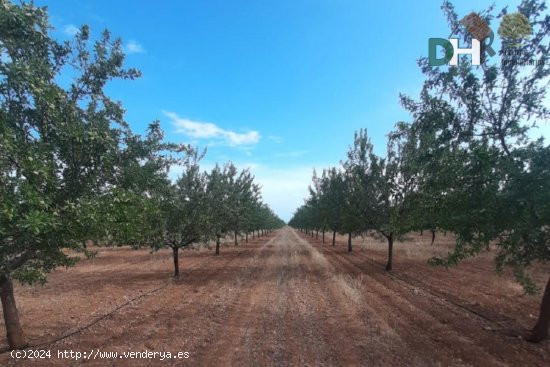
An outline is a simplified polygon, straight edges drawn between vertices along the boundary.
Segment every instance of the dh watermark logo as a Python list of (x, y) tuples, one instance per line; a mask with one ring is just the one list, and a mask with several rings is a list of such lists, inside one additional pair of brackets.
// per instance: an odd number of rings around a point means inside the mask
[[(494, 38), (494, 33), (483, 19), (477, 13), (472, 13), (463, 18), (459, 24), (465, 26), (468, 33), (472, 36), (470, 48), (459, 48), (459, 39), (449, 37), (449, 39), (437, 38), (429, 38), (429, 64), (432, 66), (439, 66), (447, 64), (454, 66), (458, 65), (458, 55), (471, 55), (472, 65), (479, 65), (483, 62), (485, 52), (492, 56), (497, 53), (491, 48)], [(442, 47), (445, 52), (443, 57), (438, 57), (438, 47)], [(452, 35), (456, 31), (456, 27), (451, 34)]]

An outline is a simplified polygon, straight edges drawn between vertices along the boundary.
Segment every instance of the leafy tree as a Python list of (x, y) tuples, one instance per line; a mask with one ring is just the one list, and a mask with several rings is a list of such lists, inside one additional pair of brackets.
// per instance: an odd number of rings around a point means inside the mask
[[(403, 104), (415, 117), (412, 128), (418, 137), (419, 157), (427, 158), (433, 152), (438, 162), (420, 171), (431, 189), (439, 190), (435, 211), (440, 215), (439, 225), (456, 233), (456, 248), (447, 258), (433, 259), (433, 263), (449, 266), (489, 248), (493, 244), (497, 249), (496, 263), (498, 272), (508, 265), (527, 292), (534, 292), (534, 285), (524, 271), (533, 261), (550, 261), (549, 242), (550, 235), (548, 176), (548, 148), (542, 140), (532, 141), (528, 134), (530, 128), (550, 117), (550, 113), (544, 102), (550, 74), (550, 66), (548, 62), (550, 18), (542, 13), (546, 7), (543, 1), (522, 1), (517, 11), (524, 15), (533, 27), (533, 35), (515, 56), (515, 63), (497, 63), (490, 59), (480, 66), (473, 66), (464, 59), (456, 66), (445, 68), (432, 68), (426, 59), (421, 59), (419, 63), (426, 78), (420, 102), (416, 102), (404, 97)], [(543, 297), (539, 318), (531, 336), (532, 341), (539, 341), (548, 336), (550, 317), (550, 278)], [(445, 2), (443, 8), (451, 29), (458, 28), (458, 35), (468, 42), (470, 36), (458, 27), (458, 16), (449, 2)], [(439, 186), (443, 181), (433, 180), (439, 167), (446, 176), (447, 187)], [(495, 18), (490, 8), (483, 17), (489, 25)], [(432, 106), (438, 106), (432, 119), (425, 114)], [(505, 8), (496, 18), (503, 18), (508, 13)], [(532, 60), (547, 60), (530, 66)], [(437, 115), (442, 113), (449, 118), (442, 119)], [(499, 54), (504, 56), (505, 48)]]
[(267, 233), (274, 229), (280, 228), (286, 224), (281, 220), (272, 210), (267, 204), (263, 203), (259, 206), (260, 210), (259, 215), (260, 220), (260, 224), (259, 228), (262, 228), (265, 233)]
[(445, 206), (447, 202), (448, 188), (452, 187), (456, 172), (454, 164), (460, 159), (458, 155), (459, 145), (448, 139), (451, 133), (448, 121), (452, 121), (456, 118), (452, 109), (448, 103), (431, 97), (424, 93), (418, 109), (413, 112), (414, 123), (409, 127), (410, 147), (409, 156), (414, 159), (414, 164), (416, 190), (412, 194), (412, 201), (410, 217), (411, 229), (422, 230), (429, 229), (432, 233), (432, 245), (435, 239), (435, 233), (439, 230), (444, 228), (449, 229), (451, 223), (444, 223), (446, 216), (442, 215), (449, 209)]
[[(0, 5), (0, 137), (0, 290), (8, 341), (10, 348), (22, 348), (27, 345), (19, 320), (13, 292), (13, 278), (25, 283), (44, 282), (46, 273), (59, 266), (70, 266), (76, 261), (62, 249), (80, 249), (84, 241), (95, 235), (96, 223), (102, 219), (93, 211), (97, 197), (111, 189), (116, 175), (116, 163), (120, 156), (120, 141), (130, 132), (123, 118), (123, 107), (105, 94), (104, 87), (112, 79), (134, 79), (140, 75), (136, 70), (123, 68), (124, 56), (119, 38), (113, 40), (106, 30), (94, 44), (93, 51), (89, 51), (89, 29), (83, 26), (73, 43), (58, 43), (49, 36), (50, 27), (45, 9), (24, 3), (17, 5), (1, 0)], [(66, 90), (56, 82), (65, 66), (70, 67), (75, 78)]]
[(233, 199), (235, 178), (237, 174), (237, 169), (232, 163), (228, 163), (223, 168), (218, 165), (214, 167), (208, 176), (207, 191), (207, 205), (209, 225), (209, 237), (216, 240), (215, 256), (220, 255), (220, 248), (221, 238), (224, 238), (232, 228), (234, 224), (232, 219), (234, 210), (232, 199)]
[(411, 228), (412, 197), (415, 189), (414, 152), (415, 145), (407, 125), (400, 122), (389, 136), (387, 154), (385, 159), (380, 159), (371, 155), (371, 174), (374, 176), (372, 180), (374, 199), (370, 204), (372, 213), (377, 213), (369, 218), (369, 227), (375, 230), (388, 241), (388, 259), (386, 267), (387, 272), (392, 270), (394, 240), (402, 238)]
[[(331, 215), (338, 214), (331, 208), (335, 204), (333, 201), (334, 197), (330, 197), (333, 192), (329, 192), (330, 188), (330, 182), (327, 176), (327, 171), (323, 170), (321, 177), (318, 177), (314, 170), (312, 184), (309, 189), (311, 199), (311, 204), (314, 208), (314, 213), (315, 217), (314, 220), (316, 224), (316, 229), (320, 229), (322, 232), (322, 242), (325, 243), (325, 232), (330, 229)], [(333, 240), (334, 238), (334, 232), (333, 234)]]
[(313, 236), (313, 229), (315, 225), (315, 220), (314, 209), (308, 201), (306, 200), (305, 204), (297, 208), (292, 218), (289, 223), (292, 227), (299, 228), (304, 232), (309, 235)]
[(342, 225), (342, 213), (345, 203), (345, 191), (344, 180), (342, 172), (336, 168), (333, 167), (323, 171), (321, 184), (324, 194), (322, 199), (323, 203), (323, 207), (326, 212), (327, 227), (332, 231), (332, 245), (335, 246), (336, 232), (341, 231)]
[(207, 201), (206, 191), (207, 179), (206, 174), (200, 172), (199, 162), (202, 157), (195, 150), (182, 164), (184, 170), (174, 185), (165, 175), (163, 184), (157, 186), (150, 199), (156, 202), (157, 213), (149, 223), (153, 234), (147, 243), (155, 250), (165, 247), (171, 248), (173, 254), (174, 270), (174, 276), (179, 277), (179, 250), (202, 240), (207, 232), (208, 224), (205, 208)]
[[(161, 229), (166, 227), (166, 221), (175, 217), (176, 213), (172, 212), (177, 202), (177, 189), (168, 178), (169, 169), (176, 164), (184, 167), (184, 173), (188, 173), (195, 168), (202, 157), (196, 150), (187, 145), (163, 142), (164, 136), (159, 123), (155, 121), (149, 127), (145, 138), (135, 134), (129, 134), (124, 140), (125, 149), (121, 151), (115, 166), (114, 184), (102, 195), (95, 201), (100, 205), (92, 211), (102, 210), (102, 218), (97, 232), (106, 239), (107, 245), (130, 245), (137, 247), (150, 245), (154, 250), (166, 244), (164, 240), (165, 233)], [(175, 222), (171, 229), (179, 228)]]
[(348, 234), (348, 251), (352, 252), (352, 234), (358, 234), (363, 233), (371, 229), (370, 225), (372, 218), (378, 214), (373, 211), (373, 204), (376, 200), (374, 188), (375, 178), (373, 174), (373, 163), (377, 164), (377, 158), (373, 152), (373, 146), (368, 137), (366, 129), (362, 129), (355, 133), (353, 146), (350, 147), (347, 154), (347, 159), (343, 164), (344, 170), (345, 204), (342, 210), (342, 228), (343, 232)]
[(319, 180), (317, 176), (316, 171), (314, 169), (312, 179), (312, 184), (308, 188), (309, 196), (306, 200), (305, 205), (310, 208), (310, 219), (309, 221), (311, 229), (311, 236), (318, 238), (318, 233), (320, 228), (324, 226), (324, 216), (321, 200), (323, 194), (320, 190)]
[(235, 245), (238, 245), (238, 234), (246, 231), (246, 236), (248, 236), (248, 232), (254, 212), (255, 206), (260, 202), (260, 187), (254, 183), (254, 178), (248, 169), (245, 170), (241, 171), (236, 180), (233, 188), (232, 201), (231, 205), (234, 213), (232, 220), (231, 227), (233, 228)]

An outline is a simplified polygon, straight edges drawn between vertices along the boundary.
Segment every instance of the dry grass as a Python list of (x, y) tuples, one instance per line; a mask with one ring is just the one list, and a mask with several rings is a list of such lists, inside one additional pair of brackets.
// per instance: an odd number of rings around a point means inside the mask
[(359, 275), (358, 277), (354, 277), (348, 274), (334, 274), (333, 277), (333, 281), (337, 286), (344, 294), (347, 298), (351, 300), (356, 305), (361, 303), (363, 291), (364, 291), (363, 284), (363, 275)]
[(308, 243), (307, 245), (311, 247), (311, 255), (314, 262), (324, 269), (329, 269), (330, 266), (327, 260), (323, 254), (322, 254), (316, 249), (312, 247)]
[[(428, 230), (421, 235), (418, 233), (410, 233), (405, 236), (400, 241), (394, 240), (394, 254), (402, 258), (425, 261), (434, 256), (445, 256), (449, 252), (453, 250), (454, 244), (454, 236), (451, 234), (444, 235), (438, 231), (434, 244), (431, 244), (431, 234)], [(384, 254), (387, 252), (387, 240), (379, 235), (374, 233), (370, 233), (367, 235), (357, 236), (352, 239), (354, 251), (374, 251), (375, 253)], [(336, 238), (338, 242), (347, 244), (347, 236), (337, 234)]]

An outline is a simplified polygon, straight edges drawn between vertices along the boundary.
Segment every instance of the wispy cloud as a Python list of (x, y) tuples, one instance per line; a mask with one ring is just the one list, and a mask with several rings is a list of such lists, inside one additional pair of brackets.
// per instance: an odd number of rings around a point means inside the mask
[(269, 138), (268, 139), (278, 144), (283, 142), (283, 138), (279, 136), (271, 135), (267, 137)]
[(69, 24), (64, 27), (63, 31), (66, 35), (73, 36), (74, 36), (80, 31), (78, 27), (72, 24)]
[(276, 156), (279, 157), (288, 157), (293, 158), (300, 157), (309, 153), (308, 152), (307, 150), (295, 150), (297, 151), (292, 151), (277, 153)]
[(126, 45), (126, 49), (127, 53), (132, 54), (139, 53), (143, 53), (146, 51), (145, 50), (142, 45), (134, 40), (130, 40)]
[(253, 145), (258, 143), (261, 137), (258, 131), (249, 131), (245, 133), (238, 133), (230, 130), (226, 130), (221, 128), (215, 124), (207, 122), (200, 122), (180, 117), (174, 112), (163, 111), (165, 115), (171, 119), (173, 124), (176, 128), (176, 132), (184, 134), (192, 138), (199, 139), (212, 139), (220, 141), (230, 146)]

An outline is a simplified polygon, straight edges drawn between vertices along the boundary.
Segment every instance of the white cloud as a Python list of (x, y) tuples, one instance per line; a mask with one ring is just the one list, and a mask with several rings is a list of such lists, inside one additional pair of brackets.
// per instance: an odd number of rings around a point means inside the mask
[(172, 112), (164, 111), (164, 114), (171, 119), (173, 124), (176, 128), (176, 132), (184, 134), (192, 138), (199, 139), (216, 139), (221, 141), (230, 146), (250, 145), (257, 144), (260, 139), (260, 134), (256, 131), (251, 131), (244, 133), (237, 133), (233, 131), (223, 129), (212, 123), (206, 122), (199, 122), (179, 117), (176, 113)]
[(126, 49), (127, 53), (131, 54), (140, 53), (144, 53), (145, 51), (142, 45), (137, 42), (134, 40), (130, 40), (126, 46)]
[(64, 27), (63, 31), (66, 35), (73, 36), (74, 36), (80, 31), (79, 28), (72, 24), (69, 24)]

